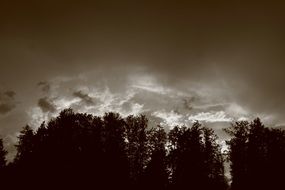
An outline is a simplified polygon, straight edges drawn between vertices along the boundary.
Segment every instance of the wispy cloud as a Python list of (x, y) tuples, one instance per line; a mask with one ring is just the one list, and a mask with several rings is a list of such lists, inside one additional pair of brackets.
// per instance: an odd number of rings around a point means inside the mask
[[(51, 82), (44, 82), (40, 83), (41, 88), (51, 89), (49, 93), (38, 101), (38, 105), (41, 110), (38, 114), (42, 114), (51, 117), (58, 113), (63, 109), (70, 107), (76, 111), (91, 113), (97, 115), (102, 115), (106, 112), (118, 112), (125, 116), (131, 114), (138, 115), (136, 114), (146, 113), (155, 120), (156, 124), (172, 127), (178, 125), (186, 125), (190, 126), (195, 121), (205, 122), (211, 125), (215, 125), (219, 123), (229, 123), (234, 120), (245, 119), (249, 112), (243, 107), (236, 102), (232, 102), (228, 99), (222, 99), (217, 89), (212, 91), (212, 87), (207, 88), (205, 85), (191, 83), (191, 88), (179, 89), (169, 86), (165, 86), (158, 81), (155, 77), (147, 74), (139, 74), (141, 75), (128, 77), (128, 80), (123, 80), (121, 86), (116, 86), (115, 90), (106, 83), (97, 83), (91, 85), (85, 82), (89, 80), (87, 75), (82, 81), (76, 78), (58, 79)], [(37, 118), (43, 119), (44, 117), (38, 116)], [(213, 92), (212, 95), (208, 92)], [(36, 114), (33, 115), (34, 119)]]
[(173, 111), (168, 112), (164, 111), (156, 111), (152, 113), (152, 117), (153, 116), (157, 117), (161, 119), (160, 125), (164, 126), (168, 126), (171, 127), (184, 125), (186, 124), (185, 121), (186, 121), (183, 115), (176, 113)]
[(217, 112), (204, 112), (198, 113), (194, 115), (191, 115), (187, 118), (191, 121), (194, 122), (194, 121), (211, 122), (231, 122), (233, 119), (226, 115), (227, 114), (223, 111), (219, 111)]

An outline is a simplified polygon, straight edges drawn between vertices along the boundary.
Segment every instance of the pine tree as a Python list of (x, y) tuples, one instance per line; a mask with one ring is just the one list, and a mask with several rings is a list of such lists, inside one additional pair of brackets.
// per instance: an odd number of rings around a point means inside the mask
[(16, 163), (21, 162), (26, 162), (24, 161), (30, 162), (31, 157), (34, 149), (35, 144), (34, 143), (34, 132), (32, 128), (28, 125), (26, 125), (22, 130), (20, 133), (20, 135), (18, 137), (19, 140), (17, 145), (16, 146), (17, 150), (17, 154), (15, 158), (15, 161)]
[(249, 181), (248, 174), (248, 141), (249, 127), (249, 123), (246, 121), (240, 121), (233, 123), (231, 127), (224, 130), (232, 137), (228, 142), (227, 140), (227, 144), (229, 147), (229, 158), (231, 166), (231, 173), (232, 179), (231, 188), (234, 190), (246, 189), (248, 186)]
[(1, 171), (5, 168), (6, 164), (6, 156), (7, 152), (4, 148), (3, 141), (4, 140), (0, 139), (0, 171)]

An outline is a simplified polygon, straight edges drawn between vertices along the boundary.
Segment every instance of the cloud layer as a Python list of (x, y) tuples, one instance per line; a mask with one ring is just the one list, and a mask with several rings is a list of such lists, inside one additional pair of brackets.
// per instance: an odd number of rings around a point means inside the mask
[[(72, 2), (51, 0), (38, 2), (30, 0), (23, 2), (7, 2), (0, 5), (0, 67), (0, 94), (0, 131), (3, 136), (15, 136), (17, 131), (27, 123), (34, 123), (36, 128), (42, 121), (55, 116), (63, 108), (71, 107), (78, 111), (102, 114), (107, 111), (117, 111), (124, 115), (143, 113), (148, 115), (152, 123), (157, 123), (173, 125), (199, 120), (219, 129), (227, 125), (230, 120), (247, 119), (259, 116), (267, 123), (273, 126), (284, 126), (285, 106), (284, 70), (285, 28), (283, 23), (285, 16), (283, 9), (285, 2), (277, 1), (260, 2), (249, 1), (242, 3), (220, 0), (214, 2), (206, 1), (146, 1), (140, 2), (128, 1), (84, 1)], [(13, 92), (5, 89), (13, 89)]]

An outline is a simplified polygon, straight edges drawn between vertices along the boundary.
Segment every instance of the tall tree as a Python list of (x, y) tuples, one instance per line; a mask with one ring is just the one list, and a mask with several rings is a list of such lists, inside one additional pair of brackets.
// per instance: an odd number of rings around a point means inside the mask
[[(118, 113), (106, 113), (103, 118), (104, 134), (104, 142), (103, 142), (105, 158), (105, 172), (102, 174), (109, 180), (105, 182), (108, 186), (108, 188), (127, 188), (129, 180), (129, 167), (126, 150), (126, 139), (125, 122)], [(108, 183), (108, 181), (112, 181), (112, 183)]]
[(233, 123), (231, 127), (224, 130), (232, 137), (227, 143), (229, 147), (229, 157), (231, 164), (231, 171), (232, 181), (231, 188), (234, 190), (246, 189), (248, 185), (248, 164), (247, 160), (248, 156), (248, 145), (249, 123), (246, 121), (240, 121)]
[(6, 156), (7, 152), (4, 148), (3, 141), (4, 140), (0, 139), (0, 172), (3, 171), (3, 170), (6, 166)]
[(28, 125), (26, 125), (22, 130), (20, 133), (21, 134), (17, 137), (19, 138), (17, 146), (16, 144), (17, 152), (15, 159), (15, 162), (18, 163), (24, 162), (26, 164), (25, 162), (30, 162), (32, 158), (32, 154), (34, 149), (34, 132), (32, 128)]
[(227, 188), (227, 183), (225, 179), (224, 172), (224, 159), (221, 150), (220, 146), (217, 141), (217, 137), (212, 129), (202, 127), (200, 123), (196, 122), (191, 128), (183, 127), (176, 127), (172, 129), (169, 133), (169, 156), (171, 172), (172, 185), (174, 189), (179, 189), (185, 187), (189, 187), (189, 189), (218, 189), (222, 190)]
[(9, 187), (9, 181), (12, 176), (13, 175), (9, 175), (8, 170), (8, 168), (6, 158), (7, 151), (5, 149), (3, 144), (3, 140), (1, 138), (0, 141), (0, 185), (1, 183), (0, 187), (4, 189), (8, 189)]
[(35, 176), (36, 167), (34, 167), (35, 158), (34, 155), (34, 148), (35, 144), (34, 139), (34, 132), (32, 128), (30, 126), (26, 125), (21, 131), (19, 136), (18, 137), (18, 144), (16, 145), (17, 151), (17, 153), (13, 163), (14, 173), (15, 171), (14, 178), (19, 182), (10, 184), (16, 186), (11, 188), (20, 188), (18, 187), (31, 188), (35, 185), (31, 183), (30, 178), (34, 178), (36, 175)]
[(265, 184), (267, 180), (264, 174), (267, 163), (267, 137), (268, 129), (264, 127), (259, 118), (257, 118), (252, 122), (250, 123), (249, 128), (247, 147), (248, 147), (247, 160), (248, 169), (247, 167), (248, 177), (250, 180), (247, 185), (249, 190), (250, 189), (263, 189)]
[(267, 155), (268, 153), (267, 159), (267, 163), (265, 172), (266, 174), (267, 179), (266, 180), (267, 184), (265, 185), (266, 189), (274, 189), (279, 190), (284, 189), (284, 181), (285, 161), (284, 163), (285, 157), (285, 130), (283, 129), (274, 128), (269, 130), (268, 134)]
[(144, 188), (147, 189), (157, 189), (161, 190), (165, 189), (168, 185), (168, 177), (169, 177), (167, 165), (167, 157), (166, 147), (167, 139), (167, 135), (163, 127), (159, 126), (158, 126), (148, 131), (149, 153), (150, 151), (150, 160), (147, 165), (146, 168), (144, 175)]
[(256, 189), (264, 190), (275, 189), (279, 189), (284, 186), (281, 178), (282, 174), (285, 169), (284, 158), (285, 160), (285, 134), (284, 130), (278, 129), (271, 129), (264, 126), (258, 117), (250, 123), (244, 121), (242, 122), (238, 122), (229, 129), (225, 130), (233, 137), (228, 142), (230, 151), (229, 152), (229, 157), (231, 162), (232, 184), (232, 189), (235, 190), (243, 189), (247, 190)]
[(183, 127), (176, 127), (170, 131), (169, 136), (169, 140), (170, 140), (169, 144), (170, 152), (169, 156), (171, 161), (172, 177), (174, 188), (180, 189), (187, 186), (191, 187), (194, 189), (201, 188), (201, 186), (205, 176), (203, 176), (204, 169), (203, 156), (203, 149), (202, 138), (201, 136), (202, 132), (201, 125), (196, 121), (191, 128)]
[(205, 174), (207, 177), (207, 181), (205, 181), (206, 190), (207, 189), (227, 189), (227, 182), (225, 176), (224, 165), (224, 161), (225, 159), (221, 151), (221, 145), (217, 142), (218, 138), (213, 129), (203, 127), (203, 136), (204, 148), (205, 168)]
[(130, 177), (134, 185), (139, 185), (137, 184), (141, 183), (143, 173), (149, 156), (148, 149), (147, 144), (148, 146), (147, 131), (147, 126), (148, 121), (146, 117), (142, 115), (138, 116), (134, 116), (133, 115), (129, 116), (125, 119), (126, 123), (126, 136), (127, 144), (126, 142), (127, 152), (130, 168)]

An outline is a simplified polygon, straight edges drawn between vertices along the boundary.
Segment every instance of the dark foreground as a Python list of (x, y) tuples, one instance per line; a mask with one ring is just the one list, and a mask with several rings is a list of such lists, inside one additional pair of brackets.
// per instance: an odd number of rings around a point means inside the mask
[[(231, 128), (225, 130), (232, 137), (227, 143), (230, 149), (226, 155), (221, 152), (221, 147), (217, 142), (218, 138), (211, 129), (202, 126), (197, 122), (191, 127), (176, 127), (166, 132), (163, 127), (148, 127), (146, 116), (130, 116), (122, 119), (118, 113), (108, 113), (101, 117), (85, 114), (75, 113), (69, 109), (61, 112), (58, 117), (42, 125), (35, 131), (28, 126), (24, 127), (19, 136), (19, 141), (17, 147), (17, 154), (13, 162), (6, 164), (5, 156), (6, 152), (1, 141), (0, 145), (0, 183), (3, 189), (110, 189), (155, 189), (159, 190), (178, 189), (205, 190), (211, 189), (224, 190), (228, 189), (237, 190), (257, 189), (262, 190), (272, 189), (276, 190), (284, 188), (285, 154), (285, 134), (284, 130), (264, 127), (258, 118), (252, 122), (243, 121), (234, 123)], [(232, 184), (225, 178), (224, 164), (227, 160), (231, 162)]]

